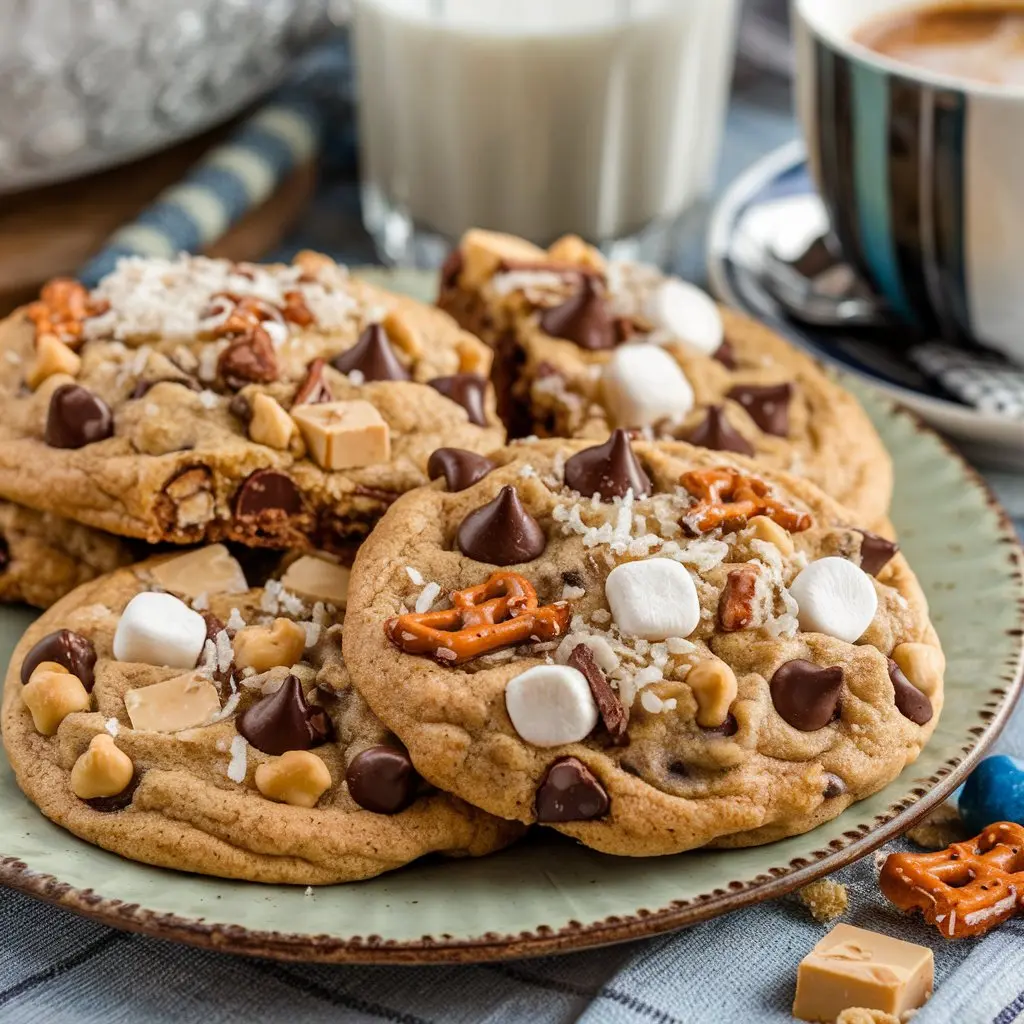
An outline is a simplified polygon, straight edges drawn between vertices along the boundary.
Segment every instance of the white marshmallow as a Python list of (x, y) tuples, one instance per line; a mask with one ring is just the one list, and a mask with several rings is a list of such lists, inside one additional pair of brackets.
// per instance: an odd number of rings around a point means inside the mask
[(683, 418), (694, 406), (693, 389), (677, 363), (668, 352), (656, 345), (645, 343), (623, 345), (616, 349), (603, 371), (602, 388), (605, 403), (615, 426), (628, 428), (649, 426), (666, 419), (675, 420)]
[(583, 644), (589, 648), (597, 665), (606, 673), (610, 673), (619, 667), (620, 661), (608, 641), (600, 635), (578, 632), (567, 635), (561, 642), (555, 652), (555, 659), (561, 664), (566, 664), (576, 646)]
[(587, 680), (578, 670), (562, 665), (541, 665), (526, 671), (508, 681), (505, 692), (506, 707), (514, 728), (523, 740), (537, 747), (554, 747), (583, 740), (595, 729), (598, 719), (598, 711)]
[(804, 631), (822, 633), (850, 643), (859, 639), (873, 620), (878, 604), (877, 594), (872, 579), (861, 569), (850, 561), (840, 557), (826, 557), (810, 563), (794, 579), (788, 591), (798, 604), (798, 622)]
[(136, 595), (124, 609), (117, 626), (113, 642), (113, 652), (116, 660), (179, 668), (193, 668), (196, 664), (208, 637), (205, 619), (171, 594), (146, 592)]
[(696, 586), (689, 572), (679, 563), (666, 558), (653, 558), (646, 560), (623, 563), (612, 570), (605, 582), (605, 594), (615, 622), (623, 634), (640, 637), (650, 641), (661, 641), (673, 637), (687, 637), (700, 622), (700, 606)]
[(694, 285), (674, 277), (669, 277), (649, 296), (646, 306), (647, 315), (657, 328), (667, 332), (703, 354), (712, 355), (719, 349), (724, 339), (724, 328), (718, 307), (706, 293)]

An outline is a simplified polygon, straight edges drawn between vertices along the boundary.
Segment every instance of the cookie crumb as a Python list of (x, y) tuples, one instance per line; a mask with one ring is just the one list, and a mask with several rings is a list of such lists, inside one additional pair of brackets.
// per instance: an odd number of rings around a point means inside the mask
[[(815, 920), (821, 923), (827, 923), (841, 916), (846, 912), (849, 902), (847, 890), (845, 886), (828, 878), (823, 878), (809, 884), (798, 891), (798, 898), (810, 911)], [(856, 1020), (843, 1024), (859, 1024)]]
[(247, 742), (243, 736), (237, 734), (230, 743), (230, 760), (227, 770), (227, 775), (230, 780), (241, 784), (246, 777), (247, 767)]
[(868, 1008), (854, 1007), (842, 1011), (836, 1020), (835, 1024), (901, 1024), (900, 1018), (894, 1015), (881, 1010)]
[(940, 850), (969, 838), (965, 828), (954, 805), (944, 802), (934, 809), (916, 825), (906, 832), (906, 837), (918, 846), (928, 850)]
[(112, 737), (117, 738), (119, 731), (119, 723), (118, 719), (113, 717), (107, 719), (105, 722), (104, 727), (107, 733)]
[(304, 897), (312, 897), (314, 894), (314, 890), (312, 886), (307, 886), (304, 892)]

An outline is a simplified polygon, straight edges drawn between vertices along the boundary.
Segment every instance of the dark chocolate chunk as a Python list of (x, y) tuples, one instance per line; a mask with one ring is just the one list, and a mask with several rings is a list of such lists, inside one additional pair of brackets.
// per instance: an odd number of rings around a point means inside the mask
[(555, 823), (595, 819), (607, 814), (610, 803), (607, 792), (587, 766), (573, 756), (556, 760), (549, 769), (536, 794), (535, 804), (538, 822)]
[(408, 381), (411, 375), (397, 357), (382, 324), (375, 323), (369, 325), (361, 334), (355, 345), (332, 359), (332, 366), (340, 372), (347, 374), (357, 370), (365, 381)]
[(237, 517), (254, 517), (268, 511), (279, 511), (289, 515), (297, 515), (303, 511), (303, 500), (298, 488), (292, 479), (285, 474), (276, 470), (262, 469), (254, 472), (242, 483), (236, 496), (234, 512)]
[(112, 796), (91, 798), (82, 801), (92, 809), (102, 813), (113, 813), (124, 809), (131, 804), (141, 778), (139, 772), (134, 772), (129, 784), (119, 793)]
[(860, 551), (861, 565), (862, 570), (872, 576), (876, 576), (900, 550), (898, 544), (874, 533), (864, 530), (857, 530), (863, 537)]
[(751, 384), (737, 385), (730, 390), (727, 397), (739, 403), (747, 412), (760, 429), (770, 435), (785, 437), (789, 434), (789, 405), (793, 392), (793, 387), (789, 382), (776, 385), (755, 385)]
[(46, 636), (36, 643), (27, 654), (21, 666), (21, 682), (27, 684), (35, 669), (43, 662), (54, 662), (63, 666), (72, 674), (78, 677), (87, 691), (91, 692), (94, 682), (94, 672), (97, 656), (94, 645), (87, 637), (68, 629), (61, 629)]
[(469, 422), (481, 426), (487, 426), (485, 399), (488, 381), (482, 375), (471, 373), (462, 373), (449, 376), (435, 378), (427, 382), (429, 386), (467, 411)]
[(324, 743), (333, 735), (333, 729), (329, 718), (323, 707), (308, 704), (298, 678), (290, 674), (276, 692), (263, 698), (238, 716), (236, 720), (236, 730), (253, 746), (267, 754), (279, 755), (291, 750), (306, 750)]
[(50, 400), (45, 431), (45, 443), (52, 447), (64, 449), (76, 449), (112, 437), (114, 430), (113, 415), (110, 408), (102, 399), (83, 387), (75, 384), (66, 384), (56, 389)]
[(523, 506), (514, 486), (505, 485), (494, 500), (468, 514), (459, 527), (457, 538), (459, 547), (463, 554), (485, 563), (505, 566), (531, 561), (542, 554), (546, 546), (546, 537), (542, 528)]
[(601, 445), (585, 449), (570, 457), (565, 463), (564, 472), (565, 484), (585, 497), (590, 497), (596, 493), (605, 501), (624, 497), (630, 489), (636, 498), (647, 496), (652, 490), (651, 482), (632, 449), (628, 433), (620, 428), (613, 431), (608, 441)]
[(895, 661), (887, 658), (889, 676), (894, 688), (895, 705), (902, 715), (917, 725), (924, 725), (930, 721), (933, 716), (933, 708), (928, 697), (911, 683)]
[(847, 792), (847, 787), (844, 780), (838, 776), (832, 773), (825, 773), (825, 785), (823, 795), (824, 799), (831, 799), (843, 795)]
[(712, 727), (706, 727), (700, 726), (702, 733), (712, 735), (717, 735), (725, 737), (730, 737), (736, 734), (739, 730), (739, 725), (738, 721), (732, 713), (729, 713), (725, 721), (720, 725)]
[(6, 538), (0, 537), (0, 573), (6, 572), (10, 566), (11, 558), (9, 545)]
[(728, 339), (721, 342), (721, 344), (712, 357), (721, 364), (730, 370), (735, 370), (737, 366), (734, 350)]
[(201, 392), (202, 388), (198, 381), (190, 377), (163, 376), (149, 379), (140, 379), (135, 385), (129, 397), (133, 400), (141, 399), (155, 386), (162, 383), (167, 383), (179, 385), (193, 392)]
[(546, 311), (540, 317), (540, 328), (550, 336), (570, 341), (584, 349), (594, 351), (613, 349), (618, 341), (615, 325), (596, 277), (592, 275), (587, 275), (582, 278), (579, 291), (562, 304)]
[(584, 588), (585, 584), (585, 579), (582, 573), (576, 570), (567, 570), (561, 574), (563, 583), (567, 586), (577, 588)]
[(838, 716), (843, 682), (843, 670), (841, 666), (820, 667), (801, 658), (784, 663), (774, 674), (770, 683), (770, 692), (776, 711), (791, 726), (801, 731), (810, 732), (823, 728)]
[(583, 642), (573, 648), (567, 663), (571, 667), (577, 669), (587, 681), (604, 725), (611, 739), (613, 745), (627, 745), (629, 741), (627, 732), (628, 718), (625, 708), (595, 660), (591, 649)]
[(219, 375), (226, 385), (236, 391), (252, 383), (272, 383), (279, 378), (279, 368), (273, 343), (266, 331), (258, 325), (248, 334), (231, 341), (220, 355), (217, 366)]
[(347, 770), (346, 777), (349, 793), (358, 805), (372, 812), (382, 814), (396, 814), (410, 805), (415, 800), (419, 778), (407, 753), (401, 749), (384, 745), (378, 745), (364, 750), (354, 758)]
[(324, 376), (325, 360), (318, 358), (310, 362), (305, 379), (298, 389), (293, 400), (293, 406), (325, 403), (334, 400)]
[(754, 447), (728, 420), (721, 405), (713, 405), (708, 407), (705, 419), (694, 427), (683, 439), (694, 445), (718, 451), (728, 451), (746, 455), (753, 455), (755, 451)]
[(471, 486), (488, 475), (498, 465), (484, 456), (467, 450), (455, 448), (440, 448), (433, 452), (428, 461), (428, 474), (431, 480), (444, 476), (449, 493), (459, 492)]
[(460, 248), (455, 248), (446, 257), (440, 269), (440, 287), (442, 292), (453, 289), (457, 286), (464, 264), (464, 258)]

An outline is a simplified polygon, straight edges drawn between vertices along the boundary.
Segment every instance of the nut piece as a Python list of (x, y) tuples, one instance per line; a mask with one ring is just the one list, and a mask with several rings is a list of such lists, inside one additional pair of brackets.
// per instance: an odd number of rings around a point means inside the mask
[(729, 572), (718, 604), (718, 615), (721, 628), (726, 631), (738, 631), (746, 629), (751, 626), (754, 620), (754, 607), (759, 570), (753, 565), (746, 565)]
[(205, 725), (222, 709), (216, 687), (207, 679), (197, 673), (193, 672), (147, 686), (129, 690), (124, 695), (125, 706), (134, 730), (170, 733)]
[(465, 290), (475, 291), (488, 282), (497, 272), (504, 262), (550, 263), (550, 257), (546, 251), (522, 239), (510, 235), (476, 229), (472, 229), (464, 235), (460, 247), (463, 258), (463, 266), (459, 282)]
[(414, 361), (423, 355), (423, 348), (419, 334), (400, 311), (392, 309), (386, 315), (381, 323), (390, 341)]
[(302, 659), (306, 641), (306, 632), (297, 622), (283, 618), (277, 618), (271, 626), (251, 626), (238, 631), (233, 642), (236, 666), (240, 669), (251, 667), (260, 673), (279, 666), (290, 667)]
[(489, 379), (492, 362), (491, 350), (474, 338), (464, 335), (455, 340), (455, 349), (459, 358), (459, 373), (473, 373)]
[(117, 747), (113, 738), (108, 733), (100, 733), (93, 737), (87, 751), (76, 760), (71, 773), (71, 789), (76, 796), (84, 800), (116, 796), (125, 790), (130, 783), (134, 773), (134, 765), (129, 756)]
[(895, 646), (891, 656), (908, 680), (928, 697), (933, 696), (942, 682), (945, 666), (945, 658), (943, 652), (937, 647), (928, 644), (912, 642), (906, 642)]
[(56, 374), (63, 374), (77, 378), (81, 368), (81, 358), (69, 347), (53, 334), (43, 334), (37, 340), (35, 357), (26, 372), (26, 382), (33, 391), (46, 379)]
[(347, 602), (350, 573), (348, 568), (316, 556), (302, 556), (289, 566), (280, 581), (284, 589), (310, 602), (320, 601), (343, 609)]
[(287, 450), (296, 431), (296, 425), (290, 416), (276, 400), (267, 394), (257, 393), (253, 398), (251, 404), (251, 419), (249, 425), (249, 437), (255, 442), (279, 450)]
[(796, 549), (791, 535), (767, 516), (759, 515), (751, 518), (748, 523), (754, 538), (775, 545), (784, 557), (790, 557)]
[(305, 808), (312, 808), (332, 783), (330, 771), (319, 757), (307, 750), (291, 750), (258, 766), (255, 773), (255, 784), (261, 794), (271, 800)]
[(30, 680), (22, 689), (22, 697), (32, 716), (35, 728), (41, 734), (47, 736), (55, 735), (62, 720), (73, 712), (87, 711), (90, 707), (90, 697), (80, 679), (63, 668), (47, 670), (44, 662), (34, 671)]
[(706, 660), (695, 665), (686, 676), (685, 681), (691, 688), (698, 706), (696, 718), (697, 724), (704, 728), (717, 728), (724, 724), (728, 718), (729, 710), (737, 695), (737, 680), (735, 674), (729, 665), (719, 660)]
[(606, 261), (599, 251), (587, 243), (577, 235), (569, 234), (558, 239), (549, 247), (548, 252), (550, 259), (556, 262), (575, 265), (592, 269), (601, 273), (606, 272)]
[(372, 403), (362, 400), (352, 400), (297, 407), (293, 412), (293, 417), (300, 430), (315, 461), (324, 469), (335, 470), (354, 468), (388, 462), (391, 456), (389, 427)]

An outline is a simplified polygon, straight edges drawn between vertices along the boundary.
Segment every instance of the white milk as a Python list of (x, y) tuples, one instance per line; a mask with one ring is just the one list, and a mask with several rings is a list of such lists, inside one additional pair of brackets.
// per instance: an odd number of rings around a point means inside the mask
[(357, 0), (355, 21), (364, 189), (370, 222), (398, 213), (419, 228), (454, 239), (472, 225), (508, 231), (544, 244), (569, 231), (600, 242), (631, 236), (655, 221), (676, 217), (709, 188), (716, 164), (731, 72), (738, 0)]

